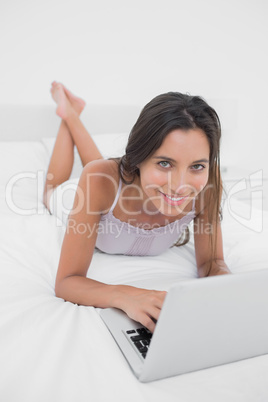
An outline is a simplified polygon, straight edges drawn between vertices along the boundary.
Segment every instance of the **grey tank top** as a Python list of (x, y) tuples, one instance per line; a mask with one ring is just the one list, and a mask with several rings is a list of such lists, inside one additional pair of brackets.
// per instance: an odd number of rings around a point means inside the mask
[(121, 191), (122, 183), (121, 178), (120, 180), (118, 190), (112, 206), (108, 213), (102, 215), (99, 224), (96, 245), (97, 248), (102, 251), (109, 254), (117, 254), (141, 256), (150, 256), (159, 255), (175, 244), (188, 225), (195, 217), (195, 200), (193, 200), (192, 210), (180, 219), (166, 225), (155, 227), (151, 229), (146, 229), (134, 226), (117, 218), (113, 215), (113, 211), (117, 203)]

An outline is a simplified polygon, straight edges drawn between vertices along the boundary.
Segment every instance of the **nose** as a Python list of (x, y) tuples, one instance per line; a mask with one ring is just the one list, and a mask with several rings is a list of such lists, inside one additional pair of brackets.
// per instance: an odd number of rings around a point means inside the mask
[(175, 172), (172, 178), (171, 176), (171, 189), (172, 193), (175, 193), (181, 196), (184, 196), (189, 193), (189, 187), (191, 187), (191, 185), (189, 181), (189, 178), (186, 171), (182, 170), (178, 172), (175, 175)]

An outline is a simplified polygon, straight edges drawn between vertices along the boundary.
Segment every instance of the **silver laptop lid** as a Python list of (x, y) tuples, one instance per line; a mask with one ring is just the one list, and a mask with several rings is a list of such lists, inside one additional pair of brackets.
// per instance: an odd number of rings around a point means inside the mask
[(165, 300), (139, 380), (148, 381), (206, 368), (268, 353), (268, 270), (257, 271), (238, 274), (226, 275), (183, 281), (171, 287)]

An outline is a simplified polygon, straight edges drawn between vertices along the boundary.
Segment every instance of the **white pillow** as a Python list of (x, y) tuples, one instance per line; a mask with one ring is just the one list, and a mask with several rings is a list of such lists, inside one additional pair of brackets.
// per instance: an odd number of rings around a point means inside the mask
[[(53, 149), (56, 137), (45, 137), (40, 141), (0, 141), (0, 185), (5, 186), (11, 178), (20, 173), (26, 173), (26, 176), (41, 171), (46, 172)], [(92, 136), (104, 158), (113, 157), (119, 157), (123, 155), (125, 146), (127, 144), (128, 134), (109, 133)], [(82, 166), (80, 158), (76, 149), (75, 150), (75, 157), (74, 166), (71, 177), (72, 178), (81, 176)]]
[(6, 185), (9, 180), (16, 175), (20, 173), (24, 173), (29, 176), (31, 173), (35, 173), (41, 170), (47, 169), (48, 161), (48, 156), (44, 148), (44, 147), (40, 141), (0, 141), (0, 185)]

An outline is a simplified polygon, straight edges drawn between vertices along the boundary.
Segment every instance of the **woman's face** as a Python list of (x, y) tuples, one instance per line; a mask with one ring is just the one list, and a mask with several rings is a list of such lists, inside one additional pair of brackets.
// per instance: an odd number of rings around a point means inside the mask
[(140, 183), (144, 196), (144, 203), (143, 208), (147, 213), (155, 214), (159, 212), (165, 215), (174, 216), (180, 214), (194, 197), (204, 188), (208, 181), (209, 171), (209, 159), (210, 149), (208, 140), (204, 132), (200, 129), (191, 129), (187, 130), (175, 129), (166, 136), (161, 146), (156, 150), (154, 154), (147, 159), (138, 166), (140, 170)]

